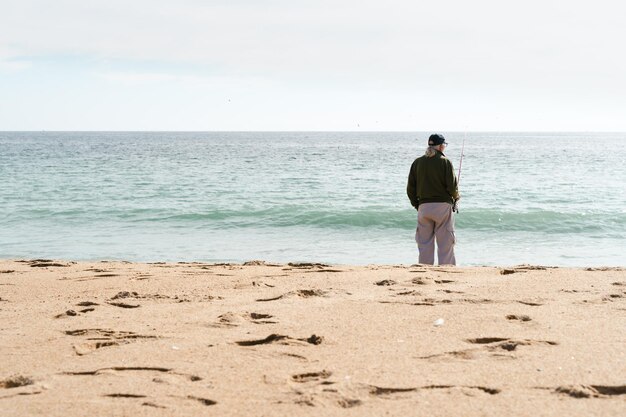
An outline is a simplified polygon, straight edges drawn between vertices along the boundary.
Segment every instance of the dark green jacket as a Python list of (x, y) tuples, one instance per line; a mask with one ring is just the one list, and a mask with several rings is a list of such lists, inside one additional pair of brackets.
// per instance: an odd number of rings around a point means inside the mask
[(451, 204), (459, 197), (457, 179), (451, 161), (441, 152), (436, 150), (437, 154), (429, 158), (425, 155), (418, 158), (412, 164), (408, 178), (407, 193), (412, 205), (417, 209), (419, 204), (431, 202), (447, 202)]

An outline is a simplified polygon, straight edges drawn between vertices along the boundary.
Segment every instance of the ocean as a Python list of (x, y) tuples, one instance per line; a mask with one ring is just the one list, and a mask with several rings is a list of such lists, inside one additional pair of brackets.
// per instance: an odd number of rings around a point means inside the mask
[[(406, 182), (411, 162), (424, 153), (429, 132), (0, 132), (0, 259), (41, 258), (92, 260), (241, 262), (256, 259), (277, 262), (321, 262), (335, 264), (416, 264), (417, 248), (414, 240), (416, 213), (406, 197)], [(449, 143), (446, 153), (458, 171), (462, 145), (466, 136), (460, 184), (462, 198), (456, 219), (457, 237), (456, 255), (459, 266), (535, 264), (559, 266), (626, 266), (626, 133), (520, 133), (440, 132)]]

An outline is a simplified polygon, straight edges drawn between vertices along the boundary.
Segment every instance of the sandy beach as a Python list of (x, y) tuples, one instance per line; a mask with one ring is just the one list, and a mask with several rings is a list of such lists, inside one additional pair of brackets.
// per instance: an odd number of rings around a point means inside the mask
[(244, 264), (80, 262), (53, 260), (0, 261), (0, 409), (3, 416), (255, 415), (425, 415), (474, 416), (529, 415), (626, 415), (626, 268), (555, 268), (534, 266), (453, 268), (414, 266), (342, 266), (314, 264), (273, 265), (255, 261)]

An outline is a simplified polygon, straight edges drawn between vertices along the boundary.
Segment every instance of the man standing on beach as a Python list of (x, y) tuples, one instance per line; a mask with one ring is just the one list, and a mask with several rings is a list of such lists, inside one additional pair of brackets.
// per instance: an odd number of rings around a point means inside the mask
[(411, 203), (418, 212), (418, 222), (415, 238), (419, 251), (419, 264), (434, 264), (435, 238), (438, 248), (438, 261), (440, 265), (456, 265), (454, 252), (455, 238), (453, 204), (460, 198), (457, 179), (451, 161), (442, 153), (447, 144), (444, 137), (438, 134), (434, 134), (429, 137), (428, 146), (424, 155), (416, 159), (412, 164), (408, 178), (407, 193)]

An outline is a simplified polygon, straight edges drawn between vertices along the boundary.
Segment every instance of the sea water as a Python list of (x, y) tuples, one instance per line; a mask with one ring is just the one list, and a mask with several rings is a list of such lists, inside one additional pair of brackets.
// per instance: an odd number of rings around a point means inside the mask
[[(275, 262), (306, 261), (347, 264), (416, 264), (418, 251), (414, 240), (416, 213), (406, 197), (406, 182), (411, 163), (425, 151), (428, 132), (0, 132), (0, 258), (56, 258), (78, 260), (121, 259), (135, 261), (179, 261), (240, 262), (257, 258)], [(465, 143), (460, 182), (462, 199), (457, 217), (457, 259), (460, 265), (510, 265), (526, 263), (566, 266), (626, 265), (626, 133), (485, 133), (442, 132), (450, 143), (445, 152), (458, 172), (464, 136)]]

